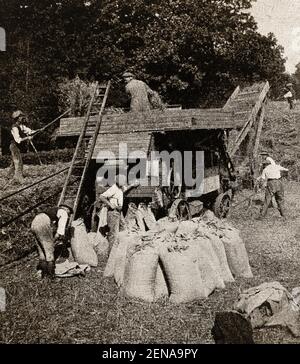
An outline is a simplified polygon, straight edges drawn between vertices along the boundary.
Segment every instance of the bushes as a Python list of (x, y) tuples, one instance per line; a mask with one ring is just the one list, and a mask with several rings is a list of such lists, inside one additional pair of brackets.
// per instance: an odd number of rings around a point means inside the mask
[[(71, 161), (74, 153), (74, 149), (70, 149), (64, 148), (66, 149), (59, 149), (48, 151), (39, 151), (38, 153), (41, 160), (43, 164), (54, 164), (58, 162), (63, 162), (63, 163)], [(39, 161), (37, 155), (33, 152), (32, 152), (22, 154), (23, 163), (29, 165), (38, 165)], [(0, 156), (0, 168), (8, 168), (11, 162), (11, 157), (8, 153), (8, 155)]]

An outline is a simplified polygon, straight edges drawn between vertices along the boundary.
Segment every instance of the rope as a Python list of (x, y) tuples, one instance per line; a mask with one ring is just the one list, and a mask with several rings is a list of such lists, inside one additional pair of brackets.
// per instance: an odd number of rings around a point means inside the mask
[(71, 108), (70, 108), (56, 118), (49, 123), (43, 127), (39, 129), (33, 134), (31, 135), (34, 137), (38, 134), (40, 133), (53, 124), (60, 119), (65, 115), (71, 111)]
[[(0, 229), (9, 225), (13, 222), (26, 215), (47, 201), (56, 196), (62, 192), (59, 190), (54, 193), (48, 196), (48, 197), (32, 206), (24, 211), (18, 215), (7, 221), (1, 224), (0, 225)], [(71, 185), (78, 181), (79, 179), (80, 178), (76, 178), (70, 185)]]
[(30, 185), (20, 189), (5, 196), (1, 198), (0, 197), (0, 202), (8, 198), (18, 194), (36, 185), (54, 177), (55, 176), (69, 169), (69, 167), (66, 167), (61, 170), (39, 180)]
[(53, 194), (48, 196), (48, 197), (32, 206), (24, 211), (20, 214), (9, 220), (5, 222), (0, 225), (0, 229), (9, 225), (13, 222), (24, 216), (47, 201), (54, 197), (60, 193), (60, 191), (58, 191)]

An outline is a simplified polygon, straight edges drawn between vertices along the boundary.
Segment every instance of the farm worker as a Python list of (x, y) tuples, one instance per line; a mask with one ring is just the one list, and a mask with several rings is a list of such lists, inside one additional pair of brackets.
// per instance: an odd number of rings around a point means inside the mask
[(287, 87), (283, 90), (285, 91), (284, 97), (288, 102), (291, 110), (292, 109), (293, 109), (295, 105), (294, 103), (295, 101), (295, 91), (294, 91), (292, 83), (289, 83), (285, 86)]
[(130, 111), (135, 112), (140, 112), (149, 111), (153, 108), (163, 109), (163, 104), (157, 92), (153, 91), (146, 83), (140, 80), (137, 80), (133, 74), (129, 72), (125, 72), (123, 75), (123, 78), (126, 84), (125, 88), (126, 92), (130, 95), (131, 98)]
[(12, 161), (8, 175), (8, 178), (14, 177), (14, 180), (19, 183), (22, 183), (24, 178), (23, 173), (23, 163), (21, 154), (20, 150), (20, 146), (24, 141), (31, 140), (33, 135), (36, 131), (32, 130), (25, 125), (26, 123), (25, 115), (22, 111), (18, 110), (12, 113), (12, 118), (15, 120), (11, 128), (11, 139), (9, 148), (10, 148), (12, 159)]
[(273, 195), (274, 196), (278, 206), (279, 211), (282, 217), (285, 217), (284, 204), (284, 190), (283, 183), (281, 179), (281, 171), (287, 171), (289, 170), (275, 163), (275, 162), (271, 157), (267, 157), (265, 161), (269, 164), (263, 169), (262, 174), (258, 179), (264, 180), (265, 190), (265, 201), (261, 213), (261, 217), (265, 217), (272, 200)]
[(103, 193), (99, 197), (100, 201), (104, 203), (104, 204), (107, 209), (107, 219), (108, 233), (107, 237), (108, 239), (110, 250), (113, 245), (118, 245), (118, 235), (120, 228), (121, 217), (122, 207), (123, 209), (124, 193), (130, 189), (139, 185), (139, 182), (137, 181), (130, 185), (126, 185), (126, 176), (121, 174), (120, 174), (115, 177), (115, 183)]
[(39, 258), (37, 269), (42, 271), (42, 277), (47, 277), (54, 278), (55, 272), (55, 257), (54, 255), (55, 245), (66, 237), (66, 229), (69, 218), (73, 211), (73, 205), (71, 201), (67, 200), (58, 207), (52, 207), (46, 208), (40, 213), (36, 215), (31, 224), (31, 229), (34, 234), (35, 235)]

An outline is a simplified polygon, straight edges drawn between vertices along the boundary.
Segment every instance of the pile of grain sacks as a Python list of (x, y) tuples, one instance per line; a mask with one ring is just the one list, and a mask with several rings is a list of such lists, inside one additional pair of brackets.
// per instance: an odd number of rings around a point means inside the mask
[(234, 281), (234, 277), (250, 278), (253, 276), (249, 264), (247, 252), (238, 230), (226, 221), (217, 219), (211, 212), (207, 212), (204, 216), (195, 218), (190, 221), (172, 222), (165, 218), (159, 220), (153, 229), (143, 233), (136, 231), (120, 231), (119, 245), (112, 248), (104, 273), (104, 277), (114, 277), (116, 283), (126, 297), (152, 302), (167, 296), (172, 303), (182, 303), (206, 298), (216, 289), (224, 289), (226, 283)]

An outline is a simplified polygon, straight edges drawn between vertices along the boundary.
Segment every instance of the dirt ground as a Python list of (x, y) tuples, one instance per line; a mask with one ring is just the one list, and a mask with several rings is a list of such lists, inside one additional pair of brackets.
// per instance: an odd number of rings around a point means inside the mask
[[(281, 219), (277, 210), (271, 209), (266, 219), (260, 222), (255, 219), (259, 211), (259, 201), (253, 201), (252, 207), (247, 210), (247, 203), (242, 203), (233, 209), (229, 219), (240, 229), (247, 247), (254, 275), (254, 279), (241, 279), (227, 286), (225, 290), (215, 292), (206, 300), (188, 304), (176, 305), (163, 301), (151, 304), (142, 303), (121, 297), (112, 279), (103, 279), (104, 262), (102, 261), (97, 269), (92, 270), (86, 277), (59, 279), (47, 285), (36, 277), (35, 268), (37, 259), (34, 255), (5, 267), (0, 268), (0, 286), (5, 288), (7, 293), (7, 311), (0, 314), (0, 343), (179, 343), (212, 343), (211, 330), (216, 312), (231, 309), (241, 290), (268, 281), (278, 281), (289, 290), (300, 285), (299, 278), (300, 244), (295, 236), (300, 220), (299, 183), (289, 182), (286, 185), (286, 204), (288, 212), (287, 222)], [(293, 343), (300, 342), (300, 338), (296, 339), (285, 329), (280, 328), (254, 329), (254, 338), (256, 343)], [(237, 197), (236, 202), (244, 200), (251, 191), (243, 191)]]

